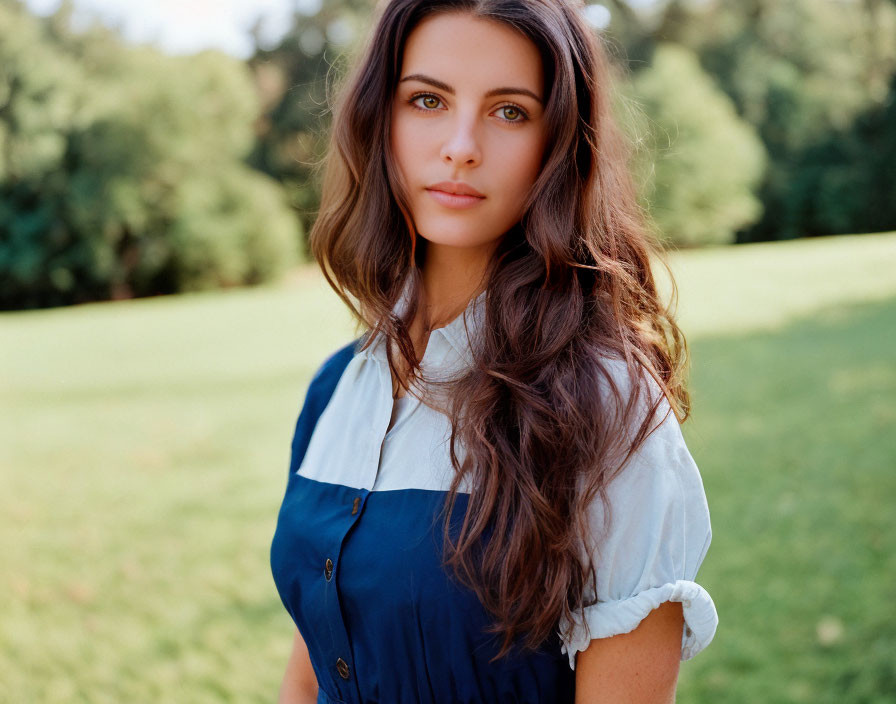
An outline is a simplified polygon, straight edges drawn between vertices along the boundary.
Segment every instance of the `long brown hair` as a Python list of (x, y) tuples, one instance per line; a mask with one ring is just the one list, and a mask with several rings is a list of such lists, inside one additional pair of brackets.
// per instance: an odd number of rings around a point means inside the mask
[[(542, 55), (547, 93), (545, 119), (552, 128), (542, 167), (520, 221), (500, 239), (486, 273), (484, 321), (474, 339), (472, 366), (450, 382), (446, 413), (451, 421), (450, 455), (456, 471), (446, 499), (444, 560), (475, 593), (494, 618), (491, 632), (503, 634), (500, 658), (519, 640), (525, 648), (538, 648), (564, 617), (585, 606), (586, 587), (595, 581), (594, 565), (581, 559), (582, 536), (590, 530), (587, 506), (598, 496), (605, 506), (605, 529), (610, 515), (605, 486), (661, 420), (655, 417), (664, 397), (681, 422), (689, 416), (689, 400), (684, 381), (688, 347), (670, 309), (660, 300), (650, 266), (651, 255), (669, 269), (638, 200), (631, 173), (631, 144), (612, 119), (610, 99), (614, 70), (601, 40), (584, 20), (581, 4), (568, 0), (391, 0), (380, 5), (375, 26), (335, 100), (320, 212), (310, 234), (311, 249), (330, 284), (370, 333), (386, 335), (389, 365), (396, 372), (393, 343), (415, 379), (423, 377), (408, 328), (419, 306), (422, 247), (388, 148), (391, 107), (408, 35), (425, 16), (459, 11), (508, 24), (533, 41)], [(449, 535), (449, 516), (463, 481), (472, 481), (467, 509), (456, 542)], [(611, 357), (624, 364), (628, 380), (617, 386), (608, 364)], [(392, 311), (409, 283), (410, 303), (400, 315)], [(650, 384), (660, 391), (645, 405), (639, 395)]]

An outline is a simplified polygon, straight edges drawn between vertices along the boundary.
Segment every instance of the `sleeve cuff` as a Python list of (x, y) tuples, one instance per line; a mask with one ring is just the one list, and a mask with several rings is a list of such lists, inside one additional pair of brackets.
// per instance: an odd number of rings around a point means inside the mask
[(567, 653), (571, 669), (575, 670), (575, 655), (589, 646), (590, 640), (608, 637), (632, 631), (653, 610), (666, 601), (681, 602), (683, 607), (684, 625), (682, 636), (681, 661), (692, 658), (709, 644), (714, 636), (719, 621), (714, 603), (706, 590), (694, 581), (677, 580), (655, 588), (645, 590), (625, 599), (596, 603), (583, 609), (588, 631), (581, 622), (575, 623), (571, 636), (568, 640), (562, 636), (569, 624), (565, 619), (561, 619), (561, 653)]

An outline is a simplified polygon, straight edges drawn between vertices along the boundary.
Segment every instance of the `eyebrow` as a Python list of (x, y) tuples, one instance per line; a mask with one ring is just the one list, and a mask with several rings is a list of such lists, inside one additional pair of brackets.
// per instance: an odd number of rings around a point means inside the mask
[[(519, 87), (501, 87), (491, 89), (484, 94), (484, 97), (490, 97), (502, 95), (523, 95), (528, 96), (536, 100), (539, 104), (543, 104), (542, 99), (537, 95), (528, 89)], [(412, 74), (400, 79), (399, 83), (414, 80), (431, 85), (451, 95), (455, 94), (454, 88), (447, 84), (434, 78), (419, 73), (417, 74)]]

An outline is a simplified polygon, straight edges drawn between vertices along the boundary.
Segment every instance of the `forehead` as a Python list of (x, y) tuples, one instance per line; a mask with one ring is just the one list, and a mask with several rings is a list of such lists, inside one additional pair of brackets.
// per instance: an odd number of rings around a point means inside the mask
[(405, 44), (400, 78), (411, 73), (421, 73), (445, 81), (460, 90), (471, 87), (485, 90), (500, 85), (510, 84), (528, 88), (537, 94), (541, 92), (543, 77), (543, 67), (538, 49), (530, 39), (507, 24), (462, 13), (441, 13), (426, 18), (412, 30)]

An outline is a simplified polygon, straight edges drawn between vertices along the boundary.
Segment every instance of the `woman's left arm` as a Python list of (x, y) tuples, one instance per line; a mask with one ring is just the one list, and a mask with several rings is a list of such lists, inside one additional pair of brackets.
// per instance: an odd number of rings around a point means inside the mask
[(592, 640), (587, 648), (576, 655), (576, 689), (575, 704), (674, 704), (681, 656), (682, 631), (684, 624), (682, 603), (667, 601), (649, 613), (632, 632)]

